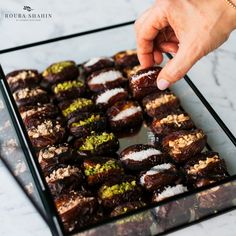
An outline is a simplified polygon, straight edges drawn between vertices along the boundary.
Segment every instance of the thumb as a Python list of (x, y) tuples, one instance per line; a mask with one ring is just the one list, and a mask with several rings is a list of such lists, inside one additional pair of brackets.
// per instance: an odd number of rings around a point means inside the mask
[(181, 79), (190, 69), (197, 61), (198, 57), (196, 53), (193, 49), (191, 51), (190, 47), (186, 47), (184, 48), (180, 47), (173, 59), (169, 60), (159, 74), (157, 80), (157, 85), (160, 90), (163, 90), (167, 88), (172, 84)]

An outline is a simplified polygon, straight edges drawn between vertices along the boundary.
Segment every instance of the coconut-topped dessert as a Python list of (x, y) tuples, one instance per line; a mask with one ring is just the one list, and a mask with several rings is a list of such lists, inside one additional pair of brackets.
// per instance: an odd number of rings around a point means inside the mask
[(107, 69), (100, 70), (93, 73), (87, 78), (87, 84), (89, 88), (92, 92), (100, 92), (105, 90), (115, 88), (124, 85), (127, 80), (127, 79), (123, 77), (122, 73), (118, 70), (113, 68), (105, 68)]
[(188, 191), (187, 187), (181, 184), (176, 184), (178, 185), (171, 186), (167, 186), (163, 188), (164, 189), (158, 191), (154, 191), (152, 198), (153, 203), (154, 202), (158, 202), (168, 198), (185, 192)]
[(96, 71), (101, 70), (105, 68), (110, 68), (114, 66), (114, 62), (113, 58), (109, 57), (95, 57), (88, 60), (88, 61), (83, 64), (83, 68), (86, 75), (88, 75)]
[(151, 191), (156, 190), (163, 187), (167, 185), (176, 184), (177, 184), (181, 181), (181, 177), (180, 173), (173, 164), (169, 163), (165, 163), (163, 164), (157, 165), (153, 167), (147, 171), (142, 173), (140, 179), (140, 184), (148, 190)]
[(139, 70), (134, 74), (130, 77), (129, 82), (130, 89), (132, 94), (134, 98), (139, 100), (146, 96), (147, 95), (154, 92), (159, 91), (158, 87), (157, 89), (156, 81), (157, 77), (160, 72), (162, 68), (160, 67), (152, 67), (148, 68)]
[(115, 104), (116, 102), (124, 100), (128, 97), (128, 93), (125, 89), (120, 87), (121, 88), (115, 88), (106, 90), (98, 95), (96, 96), (95, 101), (96, 105), (101, 109), (106, 109), (111, 106)]
[(166, 154), (164, 154), (158, 149), (151, 145), (140, 144), (136, 144), (128, 147), (123, 150), (120, 154), (120, 159), (122, 163), (125, 167), (126, 168), (130, 170), (139, 171), (145, 170), (154, 166), (158, 164), (162, 164), (167, 162), (170, 160), (169, 159)]
[(134, 101), (122, 101), (118, 102), (107, 110), (107, 113), (110, 124), (112, 130), (121, 130), (127, 128), (132, 128), (140, 126), (142, 123), (143, 118), (142, 114), (142, 110), (138, 103)]

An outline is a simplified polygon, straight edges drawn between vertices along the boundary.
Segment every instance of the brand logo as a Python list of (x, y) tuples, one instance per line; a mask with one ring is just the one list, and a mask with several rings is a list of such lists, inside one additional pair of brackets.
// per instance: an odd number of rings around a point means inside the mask
[(20, 11), (16, 12), (8, 12), (3, 14), (4, 19), (20, 21), (38, 21), (51, 19), (53, 17), (52, 13), (48, 12), (40, 12), (35, 9), (34, 9), (29, 6), (23, 6), (23, 7)]
[(29, 11), (29, 12), (33, 10), (35, 9), (33, 9), (29, 6), (25, 6), (24, 5), (23, 10)]

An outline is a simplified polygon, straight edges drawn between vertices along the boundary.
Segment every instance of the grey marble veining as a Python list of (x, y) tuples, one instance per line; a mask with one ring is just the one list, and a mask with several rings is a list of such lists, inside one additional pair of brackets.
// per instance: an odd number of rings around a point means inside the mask
[[(86, 1), (76, 0), (59, 1), (53, 0), (39, 0), (28, 3), (36, 12), (49, 12), (53, 14), (53, 18), (48, 20), (44, 20), (37, 22), (18, 22), (4, 19), (3, 14), (11, 12), (22, 12), (22, 8), (27, 3), (23, 0), (5, 0), (1, 2), (0, 19), (0, 49), (11, 47), (86, 30), (122, 22), (134, 19), (154, 1), (150, 0), (105, 0), (101, 1), (95, 0), (90, 0)], [(236, 135), (236, 95), (235, 91), (236, 85), (236, 33), (235, 31), (224, 45), (214, 52), (205, 57), (194, 66), (189, 73), (190, 77), (233, 133)], [(132, 30), (127, 30), (127, 34), (122, 33), (112, 36), (106, 33), (106, 39), (111, 38), (113, 45), (103, 41), (104, 34), (96, 39), (97, 47), (93, 47), (93, 51), (88, 45), (85, 38), (80, 41), (70, 41), (75, 47), (68, 47), (63, 43), (59, 43), (57, 47), (46, 46), (43, 50), (38, 49), (35, 51), (28, 50), (2, 56), (0, 54), (0, 61), (4, 66), (6, 72), (24, 66), (32, 66), (41, 70), (50, 62), (56, 61), (57, 59), (68, 58), (81, 62), (94, 55), (108, 55), (112, 54), (111, 50), (117, 49), (124, 49), (121, 47), (134, 47), (135, 43)], [(19, 188), (4, 166), (0, 163), (0, 236), (23, 235), (50, 235), (50, 232), (44, 222)], [(173, 233), (170, 235), (223, 235), (228, 236), (235, 235), (236, 215), (236, 210), (226, 214)]]

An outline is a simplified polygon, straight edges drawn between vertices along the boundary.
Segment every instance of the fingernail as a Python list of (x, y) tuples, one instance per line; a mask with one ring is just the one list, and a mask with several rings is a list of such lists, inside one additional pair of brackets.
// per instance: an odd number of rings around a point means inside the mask
[(168, 88), (170, 86), (170, 82), (164, 79), (159, 79), (157, 82), (157, 86), (160, 90), (164, 90)]

